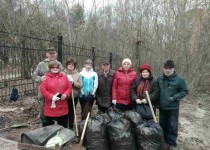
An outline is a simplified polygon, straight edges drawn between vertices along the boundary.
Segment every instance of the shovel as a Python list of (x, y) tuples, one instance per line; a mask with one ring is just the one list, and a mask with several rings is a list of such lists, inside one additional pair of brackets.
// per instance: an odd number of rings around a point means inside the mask
[(76, 144), (72, 146), (72, 150), (84, 150), (82, 149), (86, 150), (84, 149), (86, 148), (82, 147), (82, 142), (83, 144), (84, 137), (88, 122), (90, 114), (90, 112), (88, 112), (87, 118), (86, 118), (84, 126), (81, 137), (79, 144)]
[(73, 90), (72, 91), (72, 100), (73, 104), (74, 116), (75, 120), (76, 132), (76, 136), (78, 137), (79, 136), (78, 132), (77, 119), (76, 110), (74, 101), (74, 97)]
[(157, 123), (157, 120), (155, 115), (154, 112), (151, 102), (148, 92), (149, 91), (145, 91), (146, 96), (150, 107), (150, 109), (152, 113), (154, 121)]

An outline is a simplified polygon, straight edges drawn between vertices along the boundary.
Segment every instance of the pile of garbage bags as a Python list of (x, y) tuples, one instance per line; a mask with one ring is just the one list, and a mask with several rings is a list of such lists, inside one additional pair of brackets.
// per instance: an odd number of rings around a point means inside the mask
[[(133, 111), (127, 111), (123, 113), (111, 107), (106, 113), (102, 114), (97, 114), (89, 119), (85, 136), (85, 145), (87, 150), (129, 150), (159, 150), (162, 148), (163, 132), (159, 124), (156, 123), (152, 120), (143, 120), (141, 116), (137, 112)], [(85, 121), (82, 121), (80, 125), (81, 132)]]

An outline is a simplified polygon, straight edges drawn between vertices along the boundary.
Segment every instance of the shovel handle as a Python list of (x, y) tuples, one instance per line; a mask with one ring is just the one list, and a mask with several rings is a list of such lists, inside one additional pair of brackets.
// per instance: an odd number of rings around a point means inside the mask
[(151, 102), (148, 92), (149, 91), (145, 91), (146, 96), (150, 107), (150, 109), (152, 113), (154, 121), (157, 123), (157, 120), (155, 115), (154, 112)]
[(78, 131), (77, 121), (76, 112), (75, 104), (74, 99), (73, 88), (72, 90), (72, 100), (74, 113), (75, 122), (76, 130), (76, 136), (78, 137), (79, 136)]
[(79, 147), (83, 146), (82, 145), (85, 133), (88, 122), (90, 114), (90, 112), (88, 112), (87, 118), (86, 118), (84, 126), (81, 137), (79, 144)]

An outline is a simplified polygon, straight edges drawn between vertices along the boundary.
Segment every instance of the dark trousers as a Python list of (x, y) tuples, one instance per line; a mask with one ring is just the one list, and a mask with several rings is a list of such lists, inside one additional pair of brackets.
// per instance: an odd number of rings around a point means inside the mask
[(179, 109), (171, 110), (162, 110), (160, 109), (159, 119), (160, 125), (162, 128), (164, 133), (164, 137), (167, 144), (174, 146), (177, 146), (176, 139), (177, 141), (178, 133), (178, 121), (179, 113)]
[(133, 103), (128, 105), (121, 104), (117, 103), (115, 106), (115, 108), (116, 108), (122, 111), (132, 110), (134, 107)]
[(46, 121), (44, 125), (46, 126), (53, 125), (55, 120), (56, 121), (57, 121), (58, 124), (66, 128), (67, 128), (68, 122), (68, 115), (64, 115), (66, 116), (54, 117), (47, 117), (46, 115), (45, 119), (46, 117)]
[(94, 100), (90, 101), (86, 101), (84, 98), (80, 97), (79, 98), (79, 99), (81, 107), (81, 112), (82, 120), (85, 120), (89, 111), (90, 113), (94, 102)]
[[(68, 123), (69, 129), (73, 129), (74, 121), (75, 116), (73, 115), (75, 115), (74, 112), (73, 103), (72, 99), (69, 99), (68, 102), (69, 111), (68, 118)], [(76, 110), (76, 106), (78, 102), (78, 97), (75, 97), (74, 100), (75, 108)]]

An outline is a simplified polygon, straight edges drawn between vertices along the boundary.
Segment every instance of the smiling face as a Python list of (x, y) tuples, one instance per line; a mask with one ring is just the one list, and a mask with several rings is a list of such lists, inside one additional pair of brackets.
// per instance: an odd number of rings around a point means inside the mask
[(75, 67), (73, 63), (68, 63), (67, 68), (69, 71), (73, 71), (75, 68)]
[(50, 71), (55, 74), (59, 72), (59, 66), (58, 65), (54, 65), (50, 67)]
[(56, 51), (50, 51), (46, 53), (47, 58), (51, 61), (55, 60), (57, 56), (57, 55)]
[(124, 62), (122, 65), (122, 66), (126, 72), (127, 71), (130, 69), (131, 65), (129, 62)]
[(148, 78), (150, 74), (150, 72), (146, 69), (145, 69), (141, 72), (141, 76), (144, 78)]

